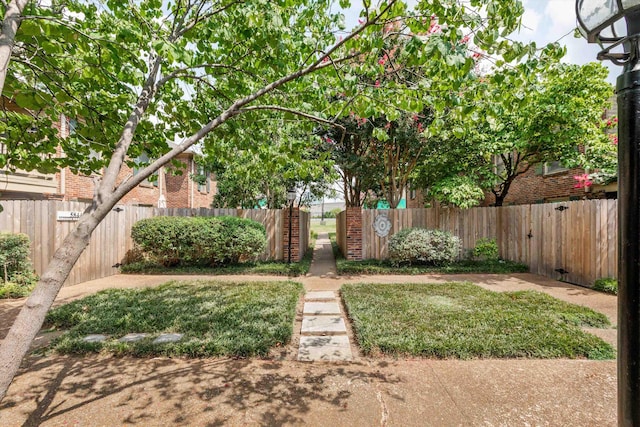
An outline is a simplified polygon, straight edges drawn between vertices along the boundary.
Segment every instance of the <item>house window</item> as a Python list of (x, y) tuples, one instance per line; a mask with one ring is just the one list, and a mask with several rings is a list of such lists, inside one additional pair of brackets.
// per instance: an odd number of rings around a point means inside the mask
[[(133, 176), (137, 175), (140, 171), (150, 163), (150, 159), (147, 153), (141, 153), (135, 160), (135, 165), (141, 167), (133, 167)], [(149, 187), (151, 186), (158, 187), (158, 172), (156, 171), (151, 175), (151, 179), (148, 178), (142, 181), (139, 185)]]
[(564, 167), (560, 161), (556, 161), (552, 162), (546, 162), (544, 165), (543, 171), (544, 175), (556, 174), (557, 173), (563, 172), (569, 170), (565, 167)]
[(210, 173), (205, 167), (201, 165), (197, 165), (198, 187), (199, 192), (208, 194), (210, 191)]

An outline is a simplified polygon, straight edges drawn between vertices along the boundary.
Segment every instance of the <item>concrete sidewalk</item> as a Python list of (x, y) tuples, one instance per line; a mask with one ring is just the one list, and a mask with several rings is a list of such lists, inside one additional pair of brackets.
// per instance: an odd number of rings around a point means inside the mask
[(616, 422), (616, 363), (575, 360), (404, 360), (379, 359), (338, 364), (283, 361), (213, 359), (184, 360), (163, 358), (141, 359), (92, 356), (86, 357), (58, 357), (36, 358), (25, 371), (18, 376), (0, 407), (0, 425), (5, 427), (22, 426), (117, 426), (121, 425), (154, 426), (430, 426), (614, 426)]
[[(71, 357), (54, 355), (29, 357), (0, 407), (0, 426), (112, 426), (117, 425), (164, 426), (169, 425), (202, 426), (287, 425), (338, 426), (493, 426), (548, 425), (612, 426), (616, 424), (616, 361), (501, 359), (459, 361), (451, 360), (364, 358), (352, 347), (355, 356), (351, 362), (300, 362), (296, 360), (302, 317), (301, 305), (292, 342), (275, 360), (183, 359), (157, 358), (150, 359), (118, 358), (101, 356)], [(343, 283), (437, 283), (464, 280), (495, 291), (526, 289), (539, 290), (566, 301), (588, 306), (604, 313), (616, 323), (616, 297), (529, 274), (497, 275), (446, 275), (337, 277), (329, 240), (318, 239), (310, 275), (299, 279), (308, 291), (337, 291)], [(64, 288), (56, 300), (58, 304), (109, 288), (154, 286), (173, 279), (258, 280), (283, 280), (281, 277), (249, 276), (151, 276), (119, 275)], [(0, 301), (0, 339), (4, 336), (22, 301)], [(615, 342), (615, 328), (604, 333), (606, 340)], [(349, 338), (353, 334), (347, 324)]]

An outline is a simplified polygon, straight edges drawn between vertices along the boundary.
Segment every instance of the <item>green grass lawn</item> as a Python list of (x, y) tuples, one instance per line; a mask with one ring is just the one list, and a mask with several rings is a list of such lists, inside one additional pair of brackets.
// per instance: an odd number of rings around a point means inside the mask
[[(292, 336), (296, 305), (302, 290), (301, 284), (288, 281), (261, 283), (234, 283), (210, 281), (176, 281), (152, 288), (107, 290), (56, 308), (47, 315), (46, 324), (57, 329), (69, 330), (53, 342), (53, 347), (63, 353), (80, 353), (104, 351), (116, 354), (185, 356), (192, 357), (223, 356), (266, 356), (271, 348), (289, 342)], [(160, 345), (151, 343), (160, 333), (181, 333), (185, 336), (180, 342)], [(117, 340), (128, 333), (146, 333), (150, 335), (142, 341), (133, 343), (122, 343)], [(104, 343), (87, 343), (81, 339), (88, 334), (104, 334), (110, 337)]]
[(332, 245), (334, 254), (336, 261), (337, 273), (341, 275), (357, 275), (394, 274), (413, 275), (434, 273), (449, 274), (481, 273), (486, 274), (505, 274), (521, 272), (528, 272), (529, 269), (527, 265), (511, 261), (503, 260), (460, 260), (444, 266), (407, 265), (396, 266), (386, 260), (373, 260), (351, 261), (346, 260), (341, 253), (336, 241), (335, 233), (330, 233), (329, 235)]
[(311, 230), (319, 234), (323, 232), (332, 233), (336, 233), (336, 218), (324, 218), (324, 224), (320, 224), (321, 220), (320, 218), (311, 218), (310, 222), (310, 226)]
[(610, 327), (607, 317), (588, 308), (566, 303), (542, 293), (531, 291), (500, 293), (488, 291), (472, 284), (451, 282), (446, 284), (355, 284), (342, 286), (342, 294), (361, 349), (367, 356), (376, 354), (446, 358), (514, 358), (518, 357), (539, 358), (576, 358), (609, 359), (615, 357), (615, 350), (600, 338), (582, 331), (580, 326), (597, 327)]

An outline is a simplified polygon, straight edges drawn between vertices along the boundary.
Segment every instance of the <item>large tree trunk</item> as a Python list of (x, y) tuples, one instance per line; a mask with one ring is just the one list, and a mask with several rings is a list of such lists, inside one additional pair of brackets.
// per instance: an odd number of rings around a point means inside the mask
[(42, 326), (46, 315), (74, 265), (88, 244), (92, 233), (118, 200), (112, 197), (110, 201), (102, 204), (94, 211), (85, 213), (73, 231), (67, 236), (42, 275), (36, 287), (25, 303), (0, 347), (0, 402), (4, 397), (20, 366), (21, 361)]
[(15, 41), (15, 37), (20, 24), (20, 18), (28, 0), (12, 0), (7, 6), (0, 35), (0, 93), (2, 93), (4, 86), (11, 56)]

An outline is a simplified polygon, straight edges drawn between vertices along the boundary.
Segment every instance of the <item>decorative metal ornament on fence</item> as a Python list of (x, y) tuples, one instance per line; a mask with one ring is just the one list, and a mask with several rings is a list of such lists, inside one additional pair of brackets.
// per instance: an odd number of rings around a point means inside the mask
[(380, 237), (386, 237), (389, 233), (391, 229), (391, 222), (388, 218), (387, 213), (380, 213), (375, 219), (373, 223), (373, 227), (376, 234)]

